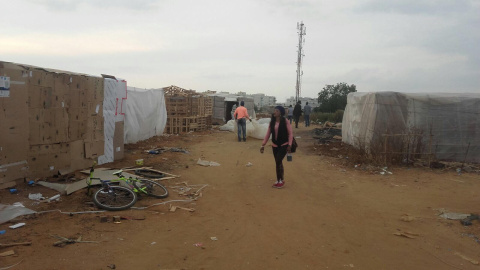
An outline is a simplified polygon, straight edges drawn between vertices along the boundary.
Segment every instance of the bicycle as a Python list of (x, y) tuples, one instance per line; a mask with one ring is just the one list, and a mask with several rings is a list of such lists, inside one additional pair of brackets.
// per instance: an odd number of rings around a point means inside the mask
[[(111, 211), (118, 211), (127, 209), (133, 206), (136, 202), (140, 194), (146, 194), (146, 195), (158, 198), (166, 198), (169, 194), (166, 187), (154, 181), (146, 179), (141, 179), (130, 177), (126, 177), (122, 175), (122, 170), (117, 171), (112, 174), (119, 178), (115, 180), (101, 180), (103, 179), (93, 177), (94, 169), (95, 164), (91, 166), (90, 175), (87, 181), (88, 187), (87, 194), (90, 194), (90, 186), (93, 180), (95, 179), (100, 181), (102, 186), (99, 190), (94, 193), (92, 198), (96, 206), (103, 209)], [(114, 184), (111, 182), (120, 183), (120, 181), (124, 181), (130, 188), (128, 188)]]

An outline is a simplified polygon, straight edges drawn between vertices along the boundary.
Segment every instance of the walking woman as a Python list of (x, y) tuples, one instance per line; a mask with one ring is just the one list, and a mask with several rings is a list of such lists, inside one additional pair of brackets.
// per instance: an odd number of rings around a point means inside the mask
[(285, 184), (284, 173), (283, 160), (288, 151), (290, 154), (293, 137), (292, 128), (290, 122), (284, 117), (285, 113), (285, 109), (281, 106), (277, 106), (274, 111), (265, 137), (262, 144), (260, 151), (262, 154), (264, 151), (264, 147), (272, 134), (272, 148), (276, 166), (276, 173), (277, 179), (272, 187), (277, 188), (283, 188)]

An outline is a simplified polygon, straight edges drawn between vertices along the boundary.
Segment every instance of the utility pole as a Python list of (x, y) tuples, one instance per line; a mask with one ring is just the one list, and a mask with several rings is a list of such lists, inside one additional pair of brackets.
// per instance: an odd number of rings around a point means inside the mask
[(305, 40), (304, 36), (306, 35), (306, 28), (304, 25), (303, 21), (299, 23), (297, 21), (297, 32), (299, 36), (298, 47), (297, 68), (296, 90), (296, 102), (298, 102), (300, 97), (301, 89), (301, 78), (303, 74), (302, 67), (302, 60), (304, 56), (303, 47)]

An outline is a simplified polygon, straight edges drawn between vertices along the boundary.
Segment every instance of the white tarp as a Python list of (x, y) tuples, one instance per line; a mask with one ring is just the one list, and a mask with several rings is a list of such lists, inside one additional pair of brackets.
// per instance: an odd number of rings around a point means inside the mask
[[(411, 147), (406, 151), (425, 154), (431, 154), (440, 160), (476, 162), (480, 162), (480, 94), (468, 93), (408, 93), (388, 92), (360, 93), (349, 93), (347, 100), (347, 105), (344, 113), (342, 127), (342, 138), (343, 142), (372, 151), (378, 150), (383, 151), (388, 147), (388, 152), (405, 151), (397, 147)], [(385, 137), (389, 137), (385, 144)], [(415, 146), (411, 142), (415, 140)]]
[(124, 120), (124, 116), (122, 112), (123, 105), (127, 97), (126, 82), (125, 80), (120, 80), (105, 78), (104, 81), (104, 99), (103, 104), (104, 126), (104, 137), (105, 141), (104, 150), (104, 154), (98, 157), (98, 163), (99, 165), (115, 161), (114, 160), (114, 143), (115, 123), (119, 122)]
[(158, 136), (163, 134), (166, 124), (167, 118), (167, 114), (164, 93), (164, 89), (155, 89), (140, 91), (133, 90), (134, 88), (128, 87), (128, 96), (125, 117), (125, 143), (133, 143), (150, 138), (154, 136)]
[[(246, 123), (247, 137), (250, 137), (263, 140), (267, 132), (270, 121), (270, 118), (261, 118), (263, 119), (248, 121), (248, 119)], [(220, 130), (230, 131), (235, 133), (235, 136), (237, 136), (237, 124), (234, 120), (230, 120), (224, 125), (220, 127)]]

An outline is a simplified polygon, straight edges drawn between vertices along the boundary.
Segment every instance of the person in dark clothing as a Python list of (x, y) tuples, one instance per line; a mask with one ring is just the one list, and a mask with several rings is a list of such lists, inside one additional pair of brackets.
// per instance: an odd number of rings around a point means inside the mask
[(301, 105), (301, 101), (298, 101), (294, 108), (293, 113), (295, 124), (295, 128), (298, 128), (298, 125), (299, 119), (302, 113)]
[(268, 141), (271, 134), (272, 138), (272, 148), (275, 161), (276, 165), (276, 173), (277, 179), (272, 187), (277, 188), (284, 188), (284, 175), (283, 160), (286, 154), (291, 152), (291, 147), (293, 140), (293, 134), (291, 126), (288, 120), (284, 117), (285, 113), (285, 109), (281, 106), (277, 106), (275, 109), (261, 147), (260, 152), (263, 153), (264, 151), (264, 147)]

